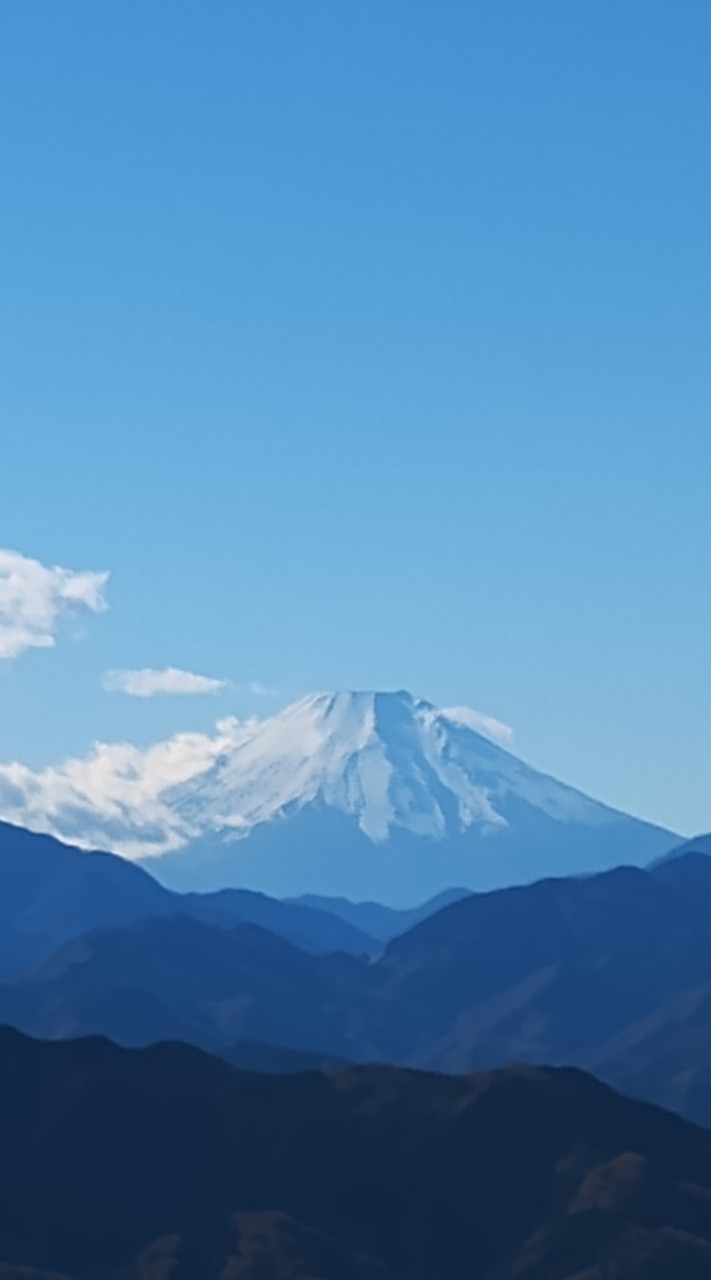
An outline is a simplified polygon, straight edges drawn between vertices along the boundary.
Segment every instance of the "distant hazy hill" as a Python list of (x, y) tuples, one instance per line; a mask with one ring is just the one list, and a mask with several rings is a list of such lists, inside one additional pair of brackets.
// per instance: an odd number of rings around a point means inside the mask
[[(368, 971), (356, 958), (340, 953), (324, 958), (308, 953), (257, 925), (241, 924), (229, 929), (212, 926), (185, 916), (171, 914), (137, 922), (126, 928), (94, 932), (69, 942), (26, 973), (10, 981), (0, 982), (0, 1021), (51, 1038), (103, 1033), (126, 1045), (145, 1045), (160, 1039), (181, 1039), (214, 1051), (225, 1049), (244, 1039), (349, 1058), (349, 1002)], [(359, 1036), (352, 1046), (356, 1052), (362, 1041)]]
[(18, 827), (0, 822), (0, 970), (15, 969), (31, 963), (61, 943), (90, 929), (123, 925), (170, 910), (173, 899), (167, 891), (140, 868), (106, 853), (85, 853), (46, 836), (35, 834)]
[(685, 855), (693, 853), (707, 855), (711, 855), (711, 833), (707, 834), (700, 834), (674, 846), (659, 862), (673, 861)]
[(202, 896), (172, 894), (138, 866), (108, 853), (89, 853), (11, 825), (0, 823), (0, 974), (26, 969), (67, 941), (90, 931), (127, 926), (149, 918), (179, 914), (226, 929), (245, 922), (258, 924), (312, 952), (342, 950), (365, 954), (378, 948), (374, 940), (337, 915), (303, 905), (280, 902), (247, 890), (230, 890)]
[(330, 915), (334, 915), (373, 938), (385, 943), (406, 932), (420, 922), (454, 902), (469, 895), (469, 890), (454, 888), (442, 892), (418, 907), (397, 909), (373, 901), (353, 902), (344, 898), (333, 898), (310, 894), (293, 900), (297, 903), (315, 908)]
[(686, 860), (651, 873), (626, 867), (591, 878), (540, 881), (536, 885), (472, 896), (443, 910), (392, 942), (376, 966), (378, 989), (374, 1005), (400, 1011), (386, 1020), (393, 1033), (392, 1053), (439, 1068), (463, 1070), (507, 1060), (577, 1061), (680, 994), (711, 980), (711, 874), (703, 889), (698, 865)]
[(711, 1264), (711, 1135), (660, 1110), (624, 1098), (580, 1072), (513, 1068), (466, 1078), (440, 1077), (381, 1068), (282, 1077), (245, 1075), (183, 1046), (165, 1044), (139, 1053), (119, 1049), (102, 1040), (44, 1045), (5, 1030), (0, 1033), (0, 1131), (2, 1135), (0, 1273), (26, 1277), (58, 1272), (75, 1280), (261, 1280), (293, 1280), (297, 1275), (322, 1280), (604, 1280), (707, 1280)]

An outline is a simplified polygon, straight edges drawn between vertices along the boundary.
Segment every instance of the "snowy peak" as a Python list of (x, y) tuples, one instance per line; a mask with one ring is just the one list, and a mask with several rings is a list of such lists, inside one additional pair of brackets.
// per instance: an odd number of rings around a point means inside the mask
[(328, 741), (336, 751), (338, 743), (344, 751), (363, 750), (376, 738), (386, 741), (404, 727), (411, 725), (418, 707), (434, 711), (428, 704), (415, 699), (407, 692), (325, 692), (312, 694), (291, 705), (270, 720), (280, 732), (293, 725), (304, 749), (311, 743), (324, 746)]
[(475, 825), (487, 832), (507, 827), (506, 800), (514, 797), (558, 822), (602, 823), (612, 816), (609, 810), (528, 767), (473, 728), (464, 708), (442, 711), (404, 691), (318, 693), (305, 698), (243, 733), (205, 775), (176, 790), (172, 799), (186, 819), (203, 827), (231, 829), (235, 835), (247, 835), (252, 828), (315, 804), (332, 809), (355, 821), (363, 834), (376, 843), (386, 841), (396, 829), (439, 840)]

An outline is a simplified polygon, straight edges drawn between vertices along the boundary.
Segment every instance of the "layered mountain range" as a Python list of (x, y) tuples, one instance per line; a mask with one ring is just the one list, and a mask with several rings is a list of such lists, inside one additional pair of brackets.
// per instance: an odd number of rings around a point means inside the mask
[(706, 1017), (711, 1004), (711, 858), (686, 851), (649, 869), (621, 868), (593, 876), (552, 879), (483, 894), (454, 893), (446, 905), (437, 899), (412, 914), (370, 904), (284, 902), (246, 891), (180, 895), (167, 890), (139, 868), (111, 855), (86, 853), (16, 829), (0, 826), (1, 972), (0, 1021), (52, 1039), (99, 1033), (132, 1047), (165, 1039), (187, 1041), (244, 1066), (279, 1072), (348, 1061), (382, 1061), (454, 1073), (512, 1062), (571, 1064), (591, 1069), (610, 1082), (711, 1124), (711, 1046)]
[(72, 848), (47, 837), (0, 823), (0, 1024), (0, 1129), (2, 1133), (0, 1275), (12, 1280), (336, 1280), (591, 1280), (705, 1280), (711, 1268), (711, 1138), (676, 1115), (614, 1092), (601, 1080), (711, 1124), (711, 863), (702, 841), (650, 866), (547, 879), (480, 894), (457, 888), (411, 909), (313, 895), (287, 902), (245, 889), (176, 893), (124, 858)]
[[(711, 862), (705, 837), (678, 849), (671, 835), (617, 813), (531, 769), (475, 729), (462, 709), (447, 711), (398, 695), (317, 695), (262, 723), (232, 731), (214, 758), (163, 792), (149, 819), (162, 852), (144, 860), (74, 847), (49, 836), (0, 822), (0, 1196), (0, 1275), (10, 1280), (357, 1280), (533, 1280), (704, 1280), (711, 1269), (711, 1146), (708, 1134), (650, 1102), (711, 1125)], [(97, 824), (80, 797), (70, 820), (93, 833)], [(134, 810), (122, 801), (120, 825), (128, 842)]]

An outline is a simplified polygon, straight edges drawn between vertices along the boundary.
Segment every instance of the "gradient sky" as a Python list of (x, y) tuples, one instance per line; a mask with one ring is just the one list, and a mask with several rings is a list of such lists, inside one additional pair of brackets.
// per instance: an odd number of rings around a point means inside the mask
[[(441, 704), (468, 703), (513, 725), (519, 754), (597, 797), (683, 831), (711, 828), (710, 754), (711, 320), (711, 7), (706, 0), (510, 0), (120, 0), (5, 0), (0, 9), (0, 362), (0, 545), (53, 566), (110, 571), (106, 611), (61, 626), (57, 645), (0, 662), (0, 760), (40, 765), (119, 737), (143, 744), (166, 733), (280, 705), (245, 691), (251, 680), (279, 689), (281, 703), (314, 688), (407, 688)], [(100, 687), (106, 670), (172, 666), (233, 682), (225, 692), (205, 697), (135, 698)]]

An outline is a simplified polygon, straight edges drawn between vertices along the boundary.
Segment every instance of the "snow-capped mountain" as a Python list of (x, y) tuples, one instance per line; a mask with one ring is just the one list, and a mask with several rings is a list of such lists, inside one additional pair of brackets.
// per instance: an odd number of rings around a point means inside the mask
[(442, 709), (403, 693), (325, 693), (309, 696), (265, 720), (221, 720), (211, 733), (183, 733), (144, 749), (124, 743), (97, 744), (88, 755), (36, 772), (21, 764), (0, 765), (0, 818), (88, 848), (106, 848), (139, 861), (172, 887), (206, 889), (235, 885), (289, 897), (305, 893), (375, 899), (397, 906), (411, 906), (454, 886), (482, 889), (558, 874), (597, 870), (623, 862), (645, 863), (668, 852), (679, 838), (600, 804), (526, 765), (477, 728), (497, 724), (466, 708)]
[(183, 847), (146, 861), (154, 875), (176, 887), (208, 889), (232, 883), (284, 896), (309, 891), (410, 905), (455, 884), (477, 889), (557, 874), (597, 870), (622, 862), (645, 863), (672, 847), (671, 835), (603, 805), (528, 766), (474, 728), (465, 709), (441, 710), (404, 692), (394, 693), (321, 693), (304, 698), (269, 719), (238, 728), (207, 768), (168, 790), (162, 798), (170, 813), (175, 831), (184, 833)]
[(605, 823), (613, 817), (610, 810), (526, 766), (467, 725), (464, 711), (441, 710), (406, 693), (344, 693), (319, 693), (302, 699), (269, 719), (256, 723), (202, 776), (172, 791), (172, 804), (192, 823), (218, 825), (242, 835), (259, 825), (316, 803), (348, 817), (370, 841), (385, 842), (397, 830), (438, 840), (474, 826), (490, 832), (508, 826), (503, 810), (506, 795), (524, 799), (551, 817), (566, 822)]

